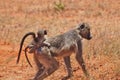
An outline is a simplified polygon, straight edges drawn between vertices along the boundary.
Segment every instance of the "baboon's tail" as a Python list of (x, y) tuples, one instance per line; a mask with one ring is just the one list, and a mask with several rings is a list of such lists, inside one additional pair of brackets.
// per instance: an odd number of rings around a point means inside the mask
[(32, 67), (32, 66), (28, 58), (27, 54), (27, 50), (29, 47), (28, 46), (26, 47), (24, 53), (25, 51), (25, 56), (28, 63), (31, 67)]
[[(30, 32), (26, 34), (25, 34), (23, 38), (22, 39), (21, 44), (20, 42), (20, 47), (18, 55), (17, 62), (15, 63), (19, 63), (21, 53), (22, 47), (26, 37), (29, 37), (27, 36), (32, 35), (33, 39), (35, 39), (35, 37), (36, 37), (34, 32)], [(25, 55), (27, 60), (28, 60), (27, 57), (27, 55)], [(26, 53), (25, 52), (25, 54), (26, 54)], [(28, 62), (29, 64), (29, 61)]]

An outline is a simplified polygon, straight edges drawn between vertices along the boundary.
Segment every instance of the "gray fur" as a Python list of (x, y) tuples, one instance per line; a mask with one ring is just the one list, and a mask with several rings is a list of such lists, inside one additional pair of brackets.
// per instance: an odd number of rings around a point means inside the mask
[[(85, 75), (87, 76), (89, 75), (86, 69), (84, 61), (82, 55), (82, 45), (81, 41), (83, 37), (84, 38), (88, 40), (90, 40), (92, 38), (90, 34), (90, 28), (88, 24), (87, 23), (83, 23), (79, 25), (78, 24), (77, 28), (76, 28), (65, 33), (60, 35), (57, 35), (57, 36), (46, 39), (43, 43), (45, 44), (49, 44), (50, 47), (45, 46), (41, 47), (40, 46), (41, 50), (42, 51), (37, 51), (34, 53), (38, 56), (36, 57), (39, 61), (44, 67), (44, 71), (42, 73), (38, 74), (37, 73), (34, 79), (35, 80), (42, 80), (51, 74), (58, 69), (58, 63), (54, 57), (63, 57), (65, 61), (66, 66), (68, 71), (68, 76), (64, 77), (63, 80), (65, 80), (71, 77), (72, 73), (70, 61), (70, 56), (72, 52), (75, 52), (76, 54), (76, 59), (81, 67), (82, 67), (82, 69)], [(39, 73), (39, 72), (40, 71), (36, 72)]]

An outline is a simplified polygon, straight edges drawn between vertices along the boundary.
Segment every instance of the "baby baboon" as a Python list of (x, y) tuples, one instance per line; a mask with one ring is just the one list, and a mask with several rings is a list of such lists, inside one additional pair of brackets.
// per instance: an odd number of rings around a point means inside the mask
[[(68, 71), (68, 76), (62, 79), (66, 79), (70, 77), (71, 77), (72, 73), (70, 61), (70, 57), (71, 53), (75, 52), (76, 58), (76, 59), (81, 67), (82, 67), (83, 73), (84, 71), (85, 76), (89, 76), (88, 72), (87, 72), (86, 68), (82, 55), (82, 41), (81, 43), (82, 38), (84, 38), (88, 40), (90, 40), (92, 38), (90, 32), (90, 28), (88, 24), (86, 23), (81, 23), (83, 24), (79, 24), (76, 28), (65, 33), (51, 38), (46, 39), (44, 42), (46, 44), (50, 43), (50, 47), (45, 46), (41, 47), (40, 46), (41, 50), (41, 51), (36, 50), (35, 53), (37, 55), (36, 57), (39, 61), (44, 67), (44, 69), (42, 73), (39, 71), (37, 73), (34, 79), (35, 80), (42, 80), (51, 74), (58, 69), (58, 63), (54, 57), (63, 57)], [(40, 74), (38, 73), (40, 72)]]
[(33, 41), (25, 48), (25, 52), (28, 48), (29, 50), (30, 48), (29, 53), (34, 53), (34, 51), (38, 48), (42, 46), (46, 46), (44, 45), (48, 46), (50, 44), (44, 44), (43, 42), (46, 40), (45, 35), (47, 35), (47, 31), (45, 30), (39, 30), (37, 33), (37, 37), (33, 39)]
[[(31, 49), (29, 51), (29, 53), (34, 53), (34, 52), (37, 48), (41, 46), (45, 46), (49, 44), (44, 44), (43, 42), (45, 39), (45, 35), (47, 35), (47, 31), (45, 30), (39, 30), (37, 33), (37, 38), (34, 32), (30, 32), (24, 35), (24, 37), (23, 37), (21, 42), (19, 51), (17, 61), (18, 64), (19, 62), (20, 57), (22, 49), (22, 48), (24, 41), (26, 38), (27, 37), (30, 35), (32, 35), (33, 39), (33, 40), (25, 49), (25, 54), (27, 61), (31, 67), (32, 67), (32, 66), (27, 56), (27, 49)], [(35, 59), (35, 61), (36, 61), (36, 60)], [(37, 64), (38, 64), (38, 63), (37, 62)]]

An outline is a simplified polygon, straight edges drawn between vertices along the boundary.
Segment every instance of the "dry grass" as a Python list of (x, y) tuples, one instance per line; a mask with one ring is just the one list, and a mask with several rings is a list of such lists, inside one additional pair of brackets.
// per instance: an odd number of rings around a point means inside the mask
[[(93, 80), (102, 80), (100, 79), (109, 80), (115, 80), (120, 79), (120, 70), (118, 66), (120, 65), (120, 30), (120, 8), (119, 10), (120, 4), (119, 6), (120, 2), (119, 0), (103, 0), (101, 1), (95, 0), (89, 1), (91, 0), (77, 0), (73, 1), (71, 0), (65, 1), (67, 0), (61, 0), (62, 2), (60, 3), (64, 4), (64, 9), (62, 9), (57, 6), (60, 10), (60, 11), (55, 9), (56, 6), (55, 3), (59, 3), (59, 0), (58, 1), (54, 0), (50, 1), (50, 0), (21, 0), (1, 0), (0, 3), (0, 42), (4, 43), (4, 45), (7, 44), (17, 45), (18, 46), (23, 35), (28, 32), (32, 31), (36, 32), (39, 28), (43, 28), (48, 30), (48, 35), (49, 37), (63, 33), (73, 28), (79, 23), (82, 22), (86, 22), (90, 24), (92, 29), (91, 31), (93, 36), (93, 38), (91, 41), (83, 40), (84, 57), (89, 71), (91, 74)], [(63, 74), (65, 74), (63, 64), (58, 71), (54, 74), (50, 76), (47, 80), (52, 79), (56, 79), (61, 71), (64, 71)], [(86, 79), (84, 78), (81, 70), (79, 71), (78, 69), (78, 75), (76, 70), (75, 75), (76, 80), (82, 79)], [(19, 76), (23, 76), (25, 73), (25, 75), (22, 79), (24, 80), (28, 74), (29, 77), (33, 76), (33, 72), (28, 71), (31, 73), (23, 72)], [(0, 78), (5, 80), (9, 79), (9, 75), (7, 76), (8, 78), (5, 77), (0, 75)], [(76, 64), (72, 55), (72, 62), (73, 66), (79, 64)], [(22, 66), (27, 69), (25, 71), (29, 70), (28, 66)], [(14, 57), (8, 56), (10, 57), (6, 60), (13, 58)], [(59, 76), (58, 80), (59, 79), (64, 76)], [(21, 79), (21, 77), (20, 78), (16, 78), (17, 80)], [(1, 53), (1, 58), (3, 57)], [(4, 62), (2, 64), (6, 65)], [(0, 69), (0, 71), (3, 70), (4, 69)], [(14, 47), (16, 50), (15, 46), (11, 46)], [(63, 63), (62, 61), (61, 64)], [(20, 71), (18, 68), (17, 69)]]

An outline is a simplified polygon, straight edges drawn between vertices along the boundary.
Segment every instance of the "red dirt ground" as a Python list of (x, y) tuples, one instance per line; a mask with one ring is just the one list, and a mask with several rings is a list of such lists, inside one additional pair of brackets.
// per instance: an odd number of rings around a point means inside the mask
[[(10, 45), (11, 44), (4, 45), (2, 42), (0, 45), (1, 46), (0, 49), (0, 55), (1, 53), (0, 58), (0, 80), (28, 80), (32, 78), (33, 78), (34, 75), (36, 71), (36, 67), (34, 65), (32, 69), (28, 64), (25, 59), (24, 54), (22, 54), (21, 59), (19, 64), (16, 64), (17, 54), (16, 54), (18, 51), (19, 46), (17, 46), (13, 49), (14, 48), (12, 47), (16, 45)], [(102, 80), (100, 79), (105, 80), (119, 80), (120, 78), (120, 76), (119, 71), (115, 73), (116, 69), (117, 69), (120, 67), (115, 64), (119, 64), (119, 61), (115, 60), (114, 60), (110, 57), (102, 55), (99, 55), (99, 57), (91, 57), (89, 60), (85, 59), (86, 65), (88, 70), (91, 75), (91, 79), (94, 80)], [(74, 58), (74, 55), (72, 55), (72, 62), (71, 60), (73, 69), (74, 76), (69, 80), (75, 80), (73, 79), (80, 80), (86, 80), (86, 79), (83, 74), (81, 70), (81, 69), (77, 63)], [(59, 60), (60, 64), (60, 68), (54, 73), (46, 79), (44, 80), (59, 80), (65, 75), (66, 75), (65, 67), (63, 61), (61, 60)], [(32, 58), (32, 55), (29, 55), (30, 60), (32, 63), (33, 66), (34, 64), (34, 62)], [(114, 61), (116, 62), (113, 62)]]

